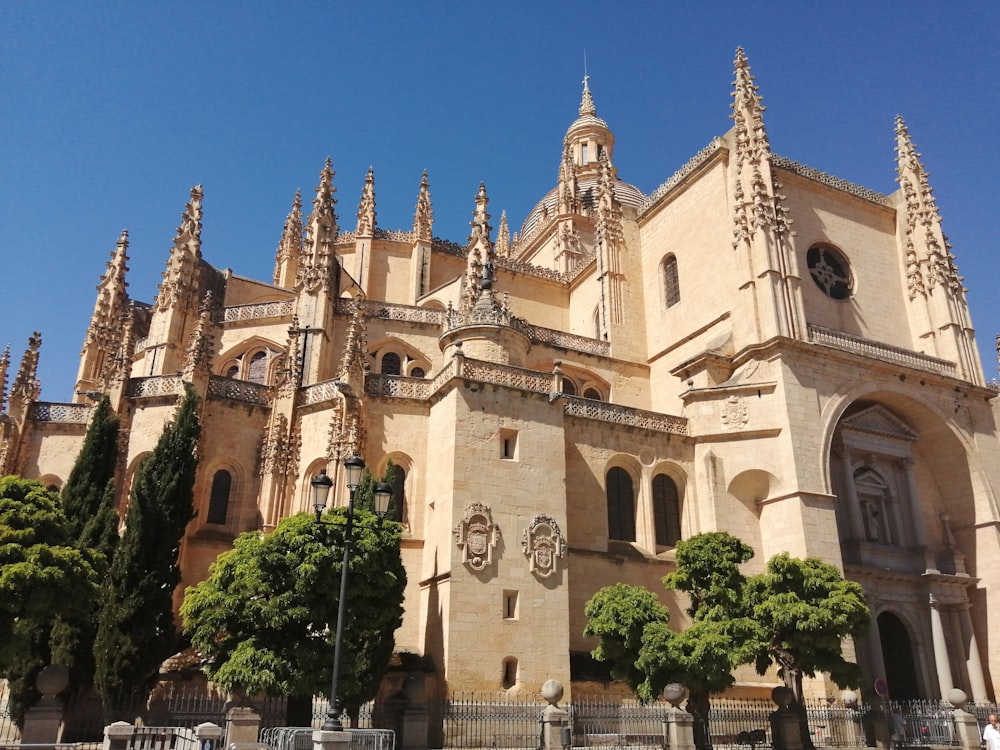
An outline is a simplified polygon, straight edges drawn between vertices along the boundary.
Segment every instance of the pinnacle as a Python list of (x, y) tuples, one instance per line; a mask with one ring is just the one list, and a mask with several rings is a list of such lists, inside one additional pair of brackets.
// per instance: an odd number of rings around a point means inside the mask
[(589, 82), (590, 76), (586, 75), (583, 80), (583, 92), (579, 112), (579, 116), (590, 115), (596, 115), (596, 109), (592, 95), (589, 89)]

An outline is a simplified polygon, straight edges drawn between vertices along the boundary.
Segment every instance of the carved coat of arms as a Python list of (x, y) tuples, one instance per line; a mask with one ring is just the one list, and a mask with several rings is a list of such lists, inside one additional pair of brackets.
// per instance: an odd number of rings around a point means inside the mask
[(731, 431), (740, 429), (747, 425), (749, 419), (748, 408), (744, 401), (740, 396), (733, 394), (727, 398), (722, 407), (722, 412), (721, 419), (723, 427)]
[(493, 522), (491, 510), (488, 506), (478, 503), (467, 506), (464, 518), (457, 523), (454, 532), (456, 543), (462, 551), (462, 562), (474, 570), (481, 571), (493, 563), (493, 552), (502, 539), (499, 526)]
[(522, 534), (522, 550), (529, 559), (529, 569), (536, 575), (542, 578), (549, 577), (557, 571), (558, 560), (566, 555), (566, 542), (555, 519), (542, 513), (534, 516), (530, 525)]

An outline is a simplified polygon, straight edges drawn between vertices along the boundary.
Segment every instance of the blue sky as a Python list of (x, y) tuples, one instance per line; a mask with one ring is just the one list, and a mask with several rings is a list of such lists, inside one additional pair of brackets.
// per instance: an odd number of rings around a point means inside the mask
[(130, 229), (130, 295), (151, 303), (191, 185), (205, 185), (203, 254), (212, 265), (269, 280), (284, 218), (297, 187), (309, 202), (325, 156), (333, 157), (341, 227), (351, 230), (366, 170), (375, 170), (378, 222), (384, 228), (410, 228), (422, 169), (428, 169), (438, 236), (464, 242), (479, 181), (486, 182), (495, 227), (504, 209), (514, 230), (539, 198), (555, 184), (564, 130), (577, 114), (585, 59), (597, 108), (616, 135), (615, 161), (621, 177), (649, 194), (714, 137), (728, 130), (734, 49), (743, 45), (763, 96), (768, 133), (774, 152), (881, 192), (895, 191), (893, 117), (901, 113), (922, 156), (966, 285), (987, 378), (997, 377), (994, 337), (1000, 330), (1000, 222), (1000, 151), (992, 134), (1000, 120), (1000, 2), (507, 2), (486, 4), (433, 2), (11, 2), (0, 10), (0, 196), (0, 346), (11, 343), (12, 378), (32, 330), (43, 332), (39, 373), (46, 401), (69, 400), (99, 277), (122, 228)]

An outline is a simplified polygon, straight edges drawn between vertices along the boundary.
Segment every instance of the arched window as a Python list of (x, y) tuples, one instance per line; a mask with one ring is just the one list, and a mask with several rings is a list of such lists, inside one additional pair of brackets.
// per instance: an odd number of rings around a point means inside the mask
[(575, 396), (577, 392), (576, 386), (574, 385), (573, 381), (563, 375), (562, 382), (562, 392), (567, 395)]
[(235, 379), (239, 377), (239, 364), (232, 364), (227, 368), (226, 373), (226, 377)]
[(397, 376), (401, 374), (401, 359), (398, 353), (392, 352), (388, 352), (381, 358), (381, 373), (388, 375), (395, 375)]
[(224, 525), (227, 520), (229, 499), (232, 481), (231, 474), (225, 470), (220, 470), (214, 474), (206, 522), (210, 524)]
[(615, 466), (609, 470), (606, 479), (606, 486), (608, 517), (608, 533), (610, 539), (622, 541), (635, 541), (635, 503), (631, 476), (623, 469)]
[(389, 516), (392, 520), (403, 523), (407, 516), (406, 508), (405, 487), (406, 473), (402, 466), (395, 464), (393, 466), (392, 489), (392, 496), (389, 511)]
[(670, 254), (663, 260), (661, 268), (665, 307), (668, 308), (677, 304), (680, 300), (680, 293), (678, 272), (676, 256)]
[(673, 547), (681, 539), (680, 522), (680, 506), (679, 495), (676, 483), (668, 476), (664, 474), (659, 474), (654, 477), (652, 486), (654, 523), (657, 546)]
[(603, 400), (601, 393), (597, 389), (592, 387), (588, 387), (584, 392), (583, 397), (594, 400)]
[(424, 378), (426, 373), (424, 368), (418, 367), (413, 367), (410, 373), (410, 377), (417, 378)]
[(254, 354), (251, 359), (249, 364), (247, 380), (250, 382), (260, 384), (266, 384), (267, 374), (267, 353), (263, 351), (259, 351)]

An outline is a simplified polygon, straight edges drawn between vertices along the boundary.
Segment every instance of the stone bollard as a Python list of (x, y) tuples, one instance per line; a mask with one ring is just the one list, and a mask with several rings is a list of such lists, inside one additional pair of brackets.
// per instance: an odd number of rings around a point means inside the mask
[(261, 721), (260, 715), (251, 707), (237, 706), (229, 709), (226, 715), (227, 729), (226, 735), (228, 743), (254, 743), (258, 741)]
[(686, 692), (685, 686), (678, 683), (670, 683), (663, 689), (663, 697), (672, 705), (667, 709), (663, 727), (664, 737), (664, 745), (672, 750), (695, 750), (694, 731), (694, 717), (688, 712), (680, 708), (679, 704), (683, 699)]
[(194, 731), (198, 744), (199, 750), (219, 750), (223, 731), (221, 727), (213, 723), (206, 722), (196, 726)]
[(422, 750), (428, 746), (428, 740), (430, 724), (430, 716), (425, 697), (425, 681), (423, 675), (411, 674), (406, 677), (401, 691), (405, 704), (402, 712), (401, 727), (401, 737), (397, 737), (397, 746), (403, 750)]
[(572, 732), (567, 711), (558, 707), (558, 701), (563, 697), (564, 691), (562, 684), (558, 680), (550, 679), (543, 684), (541, 691), (542, 696), (549, 704), (542, 712), (542, 749), (547, 750), (561, 750), (572, 745)]
[(127, 750), (134, 732), (135, 727), (131, 723), (124, 721), (117, 721), (105, 727), (102, 750)]
[(55, 696), (67, 687), (69, 680), (68, 670), (63, 665), (49, 665), (42, 669), (36, 677), (36, 687), (43, 696), (39, 703), (27, 710), (21, 735), (21, 744), (58, 743), (61, 737), (63, 714), (63, 708)]
[(965, 692), (953, 687), (946, 696), (946, 700), (955, 708), (953, 713), (957, 738), (961, 747), (967, 750), (978, 750), (982, 745), (982, 740), (979, 729), (977, 718), (963, 709), (968, 704), (968, 698)]
[(313, 742), (313, 750), (349, 750), (351, 742), (351, 736), (349, 732), (344, 731), (314, 730), (312, 734)]
[(775, 750), (803, 750), (805, 743), (802, 730), (802, 716), (790, 708), (794, 696), (789, 688), (782, 686), (772, 689), (772, 700), (779, 708), (771, 714), (769, 718), (772, 737), (772, 745)]

